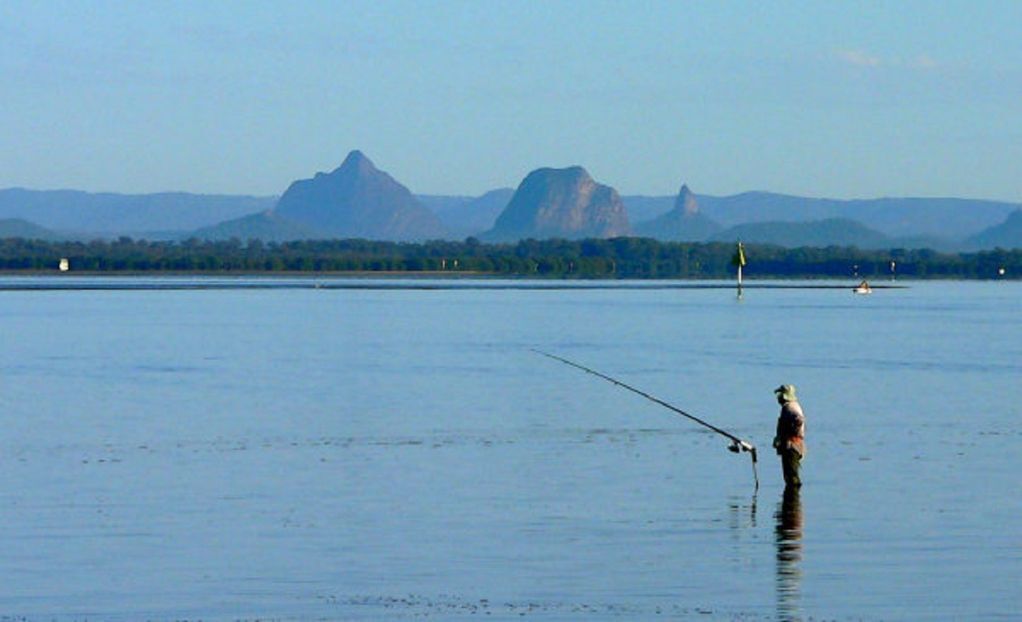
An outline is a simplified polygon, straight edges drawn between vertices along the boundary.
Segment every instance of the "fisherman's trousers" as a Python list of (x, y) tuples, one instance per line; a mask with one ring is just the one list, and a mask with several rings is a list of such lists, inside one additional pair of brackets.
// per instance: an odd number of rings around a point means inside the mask
[(799, 473), (802, 454), (791, 446), (780, 450), (783, 475), (786, 486), (790, 486), (801, 487), (801, 482)]

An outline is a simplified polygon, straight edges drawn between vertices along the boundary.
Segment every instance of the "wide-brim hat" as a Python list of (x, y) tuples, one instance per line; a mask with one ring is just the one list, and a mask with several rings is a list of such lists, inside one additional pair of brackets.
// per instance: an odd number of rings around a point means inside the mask
[(797, 401), (795, 385), (782, 385), (775, 389), (774, 392), (778, 397), (784, 401)]

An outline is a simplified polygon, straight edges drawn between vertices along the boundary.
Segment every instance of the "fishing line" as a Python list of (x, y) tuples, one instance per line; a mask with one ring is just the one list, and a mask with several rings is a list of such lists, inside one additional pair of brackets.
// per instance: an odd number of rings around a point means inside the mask
[(706, 421), (688, 413), (665, 401), (619, 380), (577, 363), (556, 355), (532, 348), (531, 351), (596, 376), (613, 384), (637, 394), (695, 422), (731, 440), (731, 445), (727, 448), (733, 453), (750, 452), (756, 488), (758, 490), (759, 484), (757, 468), (757, 454), (755, 445), (713, 425)]

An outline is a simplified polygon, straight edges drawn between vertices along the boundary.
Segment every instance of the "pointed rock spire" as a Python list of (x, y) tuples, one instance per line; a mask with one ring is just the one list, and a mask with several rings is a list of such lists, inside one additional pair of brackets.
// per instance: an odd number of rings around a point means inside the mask
[(694, 215), (699, 213), (699, 205), (695, 194), (691, 192), (687, 184), (683, 184), (675, 201), (674, 209), (688, 215)]
[(697, 198), (687, 185), (683, 184), (675, 200), (674, 207), (668, 212), (654, 219), (636, 224), (636, 232), (640, 235), (662, 240), (677, 241), (703, 241), (721, 229), (720, 225), (700, 212)]
[(360, 174), (366, 174), (377, 170), (375, 166), (369, 158), (361, 151), (356, 149), (349, 152), (342, 164), (335, 172), (343, 171), (346, 172), (354, 172)]

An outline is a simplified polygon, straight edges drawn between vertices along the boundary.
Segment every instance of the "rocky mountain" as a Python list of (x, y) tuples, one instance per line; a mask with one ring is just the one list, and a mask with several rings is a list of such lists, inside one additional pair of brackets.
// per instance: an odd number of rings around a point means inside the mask
[(379, 169), (360, 151), (351, 151), (341, 166), (330, 173), (317, 173), (313, 178), (294, 182), (281, 197), (273, 211), (275, 215), (317, 232), (317, 238), (359, 238), (382, 240), (415, 241), (445, 237), (446, 231), (439, 218), (420, 203), (407, 188)]
[(965, 243), (966, 247), (971, 250), (999, 248), (1010, 249), (1022, 248), (1022, 208), (1011, 213), (1004, 222), (986, 229), (968, 238)]
[(635, 233), (641, 236), (666, 241), (700, 242), (705, 240), (722, 229), (720, 225), (700, 212), (697, 197), (687, 186), (683, 185), (677, 196), (672, 210), (654, 219), (639, 223), (635, 227)]
[(628, 235), (630, 230), (627, 214), (617, 191), (610, 187), (595, 182), (585, 169), (579, 166), (560, 169), (546, 168), (537, 169), (528, 174), (518, 187), (492, 229), (482, 235), (483, 239), (494, 241), (512, 241), (528, 238), (544, 239), (549, 238), (579, 239), (584, 238), (605, 238)]

